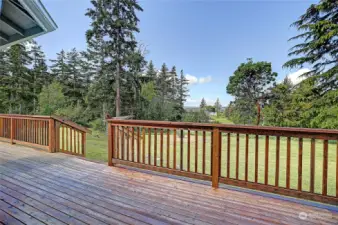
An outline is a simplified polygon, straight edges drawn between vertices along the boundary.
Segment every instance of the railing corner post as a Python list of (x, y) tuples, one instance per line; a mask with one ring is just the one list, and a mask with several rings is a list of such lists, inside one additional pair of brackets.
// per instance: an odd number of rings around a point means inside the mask
[(15, 132), (14, 131), (15, 127), (14, 123), (14, 120), (11, 116), (11, 134), (10, 132), (11, 143), (13, 146), (14, 142), (14, 136)]
[(112, 124), (109, 121), (108, 123), (108, 166), (113, 166), (113, 161), (112, 163), (113, 155), (113, 151), (114, 145), (113, 141), (114, 137)]
[(219, 159), (220, 153), (220, 144), (219, 146), (220, 140), (220, 135), (219, 128), (215, 127), (213, 128), (212, 137), (212, 160), (212, 187), (214, 188), (218, 188), (219, 184), (220, 162), (220, 157)]
[(53, 118), (50, 118), (49, 121), (49, 152), (52, 153), (55, 151), (55, 122)]

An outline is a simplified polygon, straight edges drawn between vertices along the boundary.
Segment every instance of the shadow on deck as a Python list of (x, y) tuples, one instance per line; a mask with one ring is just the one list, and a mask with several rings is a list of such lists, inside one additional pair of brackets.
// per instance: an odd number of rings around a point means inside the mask
[(129, 170), (125, 168), (109, 167), (103, 164), (96, 163), (60, 153), (52, 154), (23, 147), (0, 143), (0, 223), (9, 224), (147, 224), (320, 224), (337, 224), (338, 218), (338, 212), (274, 198), (226, 189), (212, 189), (209, 184), (190, 182), (133, 170)]

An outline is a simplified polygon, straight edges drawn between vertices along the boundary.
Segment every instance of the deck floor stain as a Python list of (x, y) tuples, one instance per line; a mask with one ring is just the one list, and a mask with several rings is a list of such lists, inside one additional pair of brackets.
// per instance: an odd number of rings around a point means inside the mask
[(0, 142), (0, 224), (134, 224), (338, 224), (338, 213), (336, 212), (288, 201), (233, 190), (219, 189), (213, 189), (208, 185), (186, 181), (118, 167), (109, 167), (103, 164), (92, 162), (73, 156), (57, 153), (53, 154), (33, 149)]

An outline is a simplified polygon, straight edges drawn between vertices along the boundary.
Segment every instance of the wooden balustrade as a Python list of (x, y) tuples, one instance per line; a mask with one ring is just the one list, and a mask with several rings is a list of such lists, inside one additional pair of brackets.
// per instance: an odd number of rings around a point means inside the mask
[(333, 204), (338, 204), (338, 130), (266, 127), (189, 123), (128, 120), (115, 120), (109, 120), (109, 131), (108, 162), (110, 166), (118, 164), (210, 181), (216, 189), (220, 183), (312, 200)]
[(66, 120), (60, 117), (52, 116), (15, 115), (4, 114), (0, 114), (0, 140), (7, 141), (9, 140), (12, 144), (20, 144), (45, 149), (51, 152), (61, 152), (74, 155), (85, 156), (85, 152), (86, 134), (89, 130), (72, 122)]

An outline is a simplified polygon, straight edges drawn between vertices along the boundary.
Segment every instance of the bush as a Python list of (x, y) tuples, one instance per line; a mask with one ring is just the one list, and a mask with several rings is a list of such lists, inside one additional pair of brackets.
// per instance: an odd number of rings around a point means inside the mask
[(210, 119), (206, 111), (204, 110), (199, 110), (201, 111), (193, 112), (187, 112), (184, 114), (183, 121), (186, 122), (194, 122), (205, 123), (209, 122)]
[(88, 126), (88, 121), (87, 121), (84, 108), (80, 105), (79, 104), (75, 106), (71, 105), (70, 105), (66, 107), (57, 109), (55, 113), (55, 114), (59, 116), (64, 117), (76, 123), (80, 124), (84, 126)]
[(101, 118), (97, 118), (99, 119), (96, 119), (90, 122), (90, 126), (93, 130), (98, 131), (104, 132), (106, 129), (106, 124)]
[(45, 115), (50, 115), (54, 114), (57, 110), (65, 106), (66, 102), (66, 99), (62, 91), (62, 86), (59, 82), (54, 82), (47, 86), (44, 86), (40, 94), (39, 93), (39, 98), (40, 114)]

